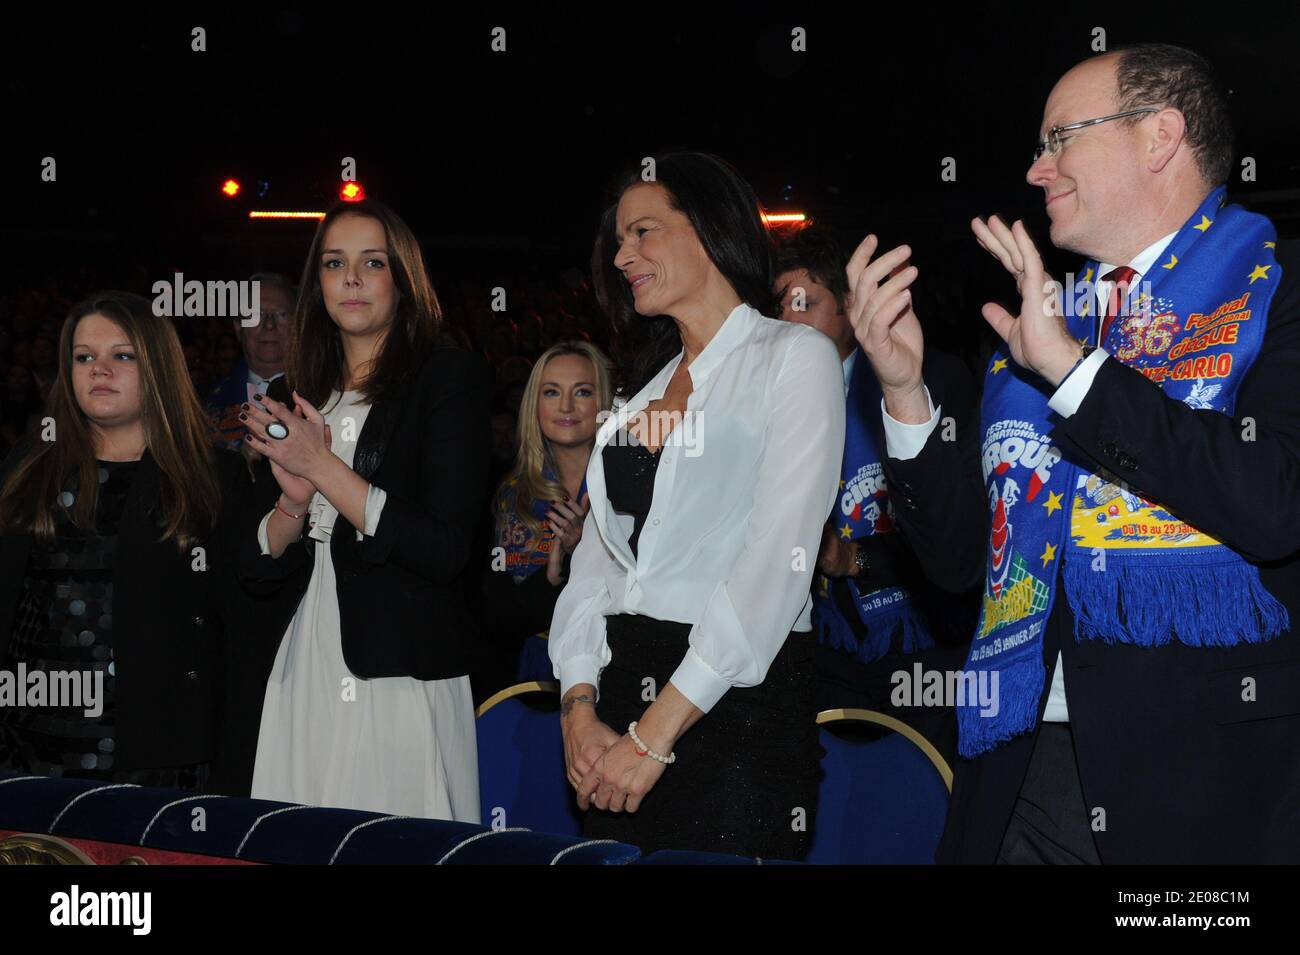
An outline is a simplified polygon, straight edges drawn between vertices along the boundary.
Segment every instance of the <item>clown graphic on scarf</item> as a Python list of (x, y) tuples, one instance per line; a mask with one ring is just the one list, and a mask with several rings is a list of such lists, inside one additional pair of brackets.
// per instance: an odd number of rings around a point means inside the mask
[[(1049, 438), (1058, 417), (1047, 407), (1052, 388), (1037, 374), (1017, 365), (1005, 343), (995, 351), (987, 373), (981, 423), (982, 468), (992, 517), (982, 610), (965, 670), (999, 671), (1002, 700), (996, 716), (981, 716), (977, 705), (958, 705), (959, 752), (971, 758), (1034, 728), (1045, 680), (1041, 637), (1062, 581), (1075, 621), (1075, 638), (1156, 647), (1175, 641), (1194, 647), (1225, 646), (1271, 639), (1290, 626), (1286, 610), (1261, 584), (1258, 569), (1227, 547), (1146, 498), (1112, 474), (1065, 455)], [(1113, 320), (1101, 345), (1111, 357), (1139, 371), (1167, 395), (1209, 413), (1233, 414), (1238, 389), (1260, 350), (1281, 268), (1274, 259), (1275, 229), (1266, 218), (1225, 202), (1224, 187), (1210, 193), (1171, 241), (1129, 313)], [(1095, 279), (1100, 263), (1086, 263), (1079, 282), (1065, 301), (1065, 319), (1070, 335), (1095, 344)]]

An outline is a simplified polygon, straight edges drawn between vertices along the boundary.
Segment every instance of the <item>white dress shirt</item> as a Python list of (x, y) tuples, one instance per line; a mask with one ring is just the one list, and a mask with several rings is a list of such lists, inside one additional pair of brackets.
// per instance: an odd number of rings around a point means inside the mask
[(850, 389), (851, 380), (859, 351), (858, 347), (855, 347), (842, 362), (844, 385), (844, 391), (846, 398)]
[[(929, 436), (940, 420), (941, 410), (935, 408), (926, 389), (927, 400), (931, 416), (927, 423), (916, 425), (908, 425), (893, 419), (885, 410), (883, 398), (881, 403), (887, 454), (897, 460), (908, 460), (919, 454)], [(1047, 403), (1060, 417), (1069, 417), (1077, 411), (1093, 382), (1100, 366), (1110, 356), (1099, 347), (1087, 358), (1078, 364), (1060, 384)], [(1046, 721), (1069, 722), (1061, 656), (1059, 651), (1043, 719)], [(1129, 282), (1128, 296), (1136, 295), (1144, 275), (1157, 261), (1177, 233), (1162, 237), (1138, 254), (1129, 264), (1136, 274)], [(1108, 263), (1100, 263), (1095, 278), (1096, 299), (1094, 337), (1100, 332), (1100, 325), (1106, 311), (1113, 283), (1101, 281), (1101, 277), (1117, 267)]]
[(599, 673), (613, 659), (606, 640), (605, 616), (627, 612), (690, 624), (689, 648), (670, 682), (697, 707), (707, 713), (730, 688), (760, 685), (790, 630), (811, 630), (811, 584), (824, 524), (834, 505), (844, 445), (845, 407), (839, 355), (830, 339), (810, 326), (770, 319), (742, 302), (688, 367), (693, 388), (684, 414), (664, 440), (661, 429), (651, 431), (649, 445), (662, 444), (650, 510), (645, 519), (634, 556), (629, 545), (634, 516), (615, 512), (607, 497), (602, 452), (636, 414), (663, 394), (684, 356), (681, 352), (629, 401), (615, 409), (598, 430), (587, 473), (590, 508), (571, 565), (571, 573), (554, 609), (547, 648), (563, 693), (580, 682), (599, 686)]
[(269, 378), (263, 378), (249, 367), (247, 371), (246, 390), (248, 403), (253, 403), (255, 394), (266, 394), (271, 383), (286, 373), (282, 371), (274, 374)]

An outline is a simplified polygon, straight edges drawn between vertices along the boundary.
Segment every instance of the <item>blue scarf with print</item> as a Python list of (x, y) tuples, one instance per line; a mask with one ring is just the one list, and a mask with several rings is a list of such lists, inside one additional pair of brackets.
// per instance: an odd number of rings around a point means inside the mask
[[(859, 663), (870, 663), (888, 653), (895, 634), (901, 630), (902, 651), (909, 654), (931, 648), (935, 642), (907, 592), (899, 587), (872, 588), (869, 577), (860, 583), (849, 578), (831, 580), (818, 572), (814, 577), (812, 621), (819, 642), (852, 655)], [(842, 540), (856, 540), (895, 532), (894, 510), (888, 494), (879, 449), (881, 440), (880, 389), (866, 356), (859, 349), (852, 369), (847, 397), (845, 448), (837, 503), (830, 519)]]
[[(510, 481), (504, 484), (496, 500), (498, 544), (505, 549), (507, 571), (519, 582), (547, 566), (556, 535), (546, 520), (555, 502), (545, 499), (531, 501), (530, 511), (542, 525), (540, 536), (532, 533), (528, 527), (518, 516), (515, 506), (518, 482)], [(559, 480), (549, 465), (543, 469), (544, 479), (551, 481)], [(577, 495), (579, 500), (588, 492), (585, 477)]]
[[(1155, 648), (1175, 640), (1196, 648), (1268, 641), (1290, 626), (1286, 609), (1261, 585), (1258, 569), (1227, 547), (1140, 494), (1115, 475), (1070, 458), (1048, 437), (1058, 418), (1046, 405), (1052, 389), (1039, 376), (1015, 365), (1004, 343), (995, 353), (987, 373), (981, 421), (983, 472), (992, 517), (984, 595), (965, 672), (998, 674), (999, 706), (982, 711), (976, 701), (958, 699), (959, 753), (971, 758), (1034, 728), (1045, 680), (1042, 634), (1057, 595), (1058, 568), (1076, 621), (1074, 637)], [(1233, 414), (1238, 389), (1260, 349), (1281, 268), (1274, 259), (1275, 230), (1268, 219), (1226, 202), (1222, 186), (1208, 196), (1144, 277), (1128, 310), (1115, 318), (1102, 345), (1113, 359), (1135, 368), (1170, 397), (1208, 413)], [(1097, 262), (1088, 262), (1081, 280), (1064, 297), (1065, 320), (1072, 336), (1094, 342)]]

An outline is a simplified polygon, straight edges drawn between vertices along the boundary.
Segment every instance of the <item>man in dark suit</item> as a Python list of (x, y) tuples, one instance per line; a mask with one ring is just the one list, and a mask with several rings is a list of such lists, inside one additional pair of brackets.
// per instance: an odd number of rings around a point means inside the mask
[[(853, 325), (884, 389), (888, 473), (902, 528), (934, 580), (954, 590), (985, 579), (985, 609), (971, 661), (1001, 653), (986, 636), (999, 625), (990, 613), (1009, 580), (998, 566), (1055, 507), (1070, 524), (1060, 546), (1075, 551), (1103, 526), (1101, 553), (1125, 561), (1086, 583), (1119, 589), (1116, 608), (1086, 601), (1052, 546), (1025, 552), (1018, 569), (1055, 588), (1055, 599), (1022, 609), (1044, 615), (1029, 644), (1038, 677), (1019, 726), (977, 747), (962, 747), (939, 862), (1150, 863), (1300, 861), (1300, 638), (1290, 628), (1300, 615), (1300, 312), (1300, 252), (1273, 237), (1268, 221), (1219, 201), (1233, 158), (1226, 104), (1202, 58), (1179, 48), (1149, 44), (1095, 57), (1066, 72), (1048, 98), (1029, 182), (1044, 189), (1053, 243), (1096, 262), (1096, 286), (1070, 318), (1021, 222), (1009, 229), (995, 217), (971, 224), (981, 244), (1016, 277), (1023, 301), (1017, 315), (990, 303), (983, 314), (1004, 341), (990, 366), (981, 430), (944, 442), (920, 375), (923, 342), (906, 290), (916, 276), (903, 246), (870, 263), (874, 239), (860, 247), (849, 267), (858, 302)], [(1045, 420), (1051, 449), (1008, 495), (995, 493), (1004, 468), (993, 430), (1009, 418), (995, 403), (1013, 377), (1039, 394), (1013, 409)], [(1132, 530), (1122, 516), (1159, 510), (1177, 531), (1163, 544), (1184, 563), (1143, 563), (1150, 553), (1106, 549)], [(1249, 224), (1251, 269), (1203, 252), (1243, 221)], [(1059, 469), (1075, 478), (1032, 502), (1020, 501), (1024, 480)], [(1220, 554), (1223, 579), (1199, 577), (1198, 554)], [(1233, 332), (1197, 337), (1226, 310)], [(1181, 605), (1160, 597), (1196, 579)], [(1233, 353), (1238, 336), (1260, 336), (1248, 354)], [(1173, 286), (1204, 291), (1161, 302)], [(1129, 316), (1125, 286), (1138, 294)]]
[(206, 398), (205, 406), (214, 427), (214, 444), (246, 453), (247, 445), (244, 439), (247, 429), (239, 417), (242, 405), (251, 401), (254, 394), (266, 392), (272, 382), (284, 374), (290, 338), (290, 324), (297, 295), (296, 287), (285, 277), (275, 273), (259, 272), (250, 277), (249, 282), (259, 282), (261, 310), (254, 325), (245, 326), (242, 319), (234, 319), (232, 326), (243, 356), (231, 373), (217, 384)]

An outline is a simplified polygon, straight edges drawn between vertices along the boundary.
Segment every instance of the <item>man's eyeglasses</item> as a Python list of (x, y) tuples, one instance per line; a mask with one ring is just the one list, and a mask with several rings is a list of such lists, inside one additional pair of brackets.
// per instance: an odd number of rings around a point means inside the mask
[(1038, 142), (1033, 155), (1033, 161), (1037, 162), (1045, 153), (1054, 156), (1058, 154), (1062, 146), (1063, 140), (1070, 137), (1061, 137), (1063, 133), (1119, 119), (1146, 113), (1159, 112), (1160, 107), (1148, 106), (1061, 126), (1053, 126), (1045, 137)]

